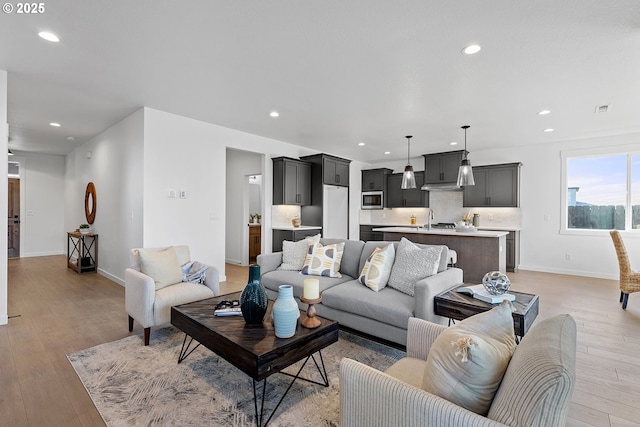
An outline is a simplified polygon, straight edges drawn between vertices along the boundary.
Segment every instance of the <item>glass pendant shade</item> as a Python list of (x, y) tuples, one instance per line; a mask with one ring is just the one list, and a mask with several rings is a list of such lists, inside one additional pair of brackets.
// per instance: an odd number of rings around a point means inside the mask
[(416, 183), (414, 171), (412, 166), (411, 165), (407, 165), (404, 171), (402, 180), (401, 189), (411, 189), (416, 188)]
[(407, 164), (405, 167), (404, 171), (401, 185), (401, 189), (411, 189), (416, 188), (416, 184), (414, 171), (412, 166), (410, 163), (410, 141), (413, 136), (406, 136), (408, 143), (408, 147)]
[(463, 158), (460, 165), (458, 175), (457, 182), (457, 186), (462, 187), (475, 185), (472, 167), (470, 162), (467, 158), (466, 134), (467, 130), (470, 126), (466, 125), (461, 127), (465, 133), (465, 146)]

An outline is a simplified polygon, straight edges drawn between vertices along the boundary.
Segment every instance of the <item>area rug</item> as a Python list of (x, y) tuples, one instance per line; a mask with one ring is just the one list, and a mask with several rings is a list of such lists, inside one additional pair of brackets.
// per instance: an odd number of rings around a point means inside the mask
[[(140, 336), (132, 336), (67, 355), (106, 424), (111, 427), (152, 425), (195, 426), (255, 426), (252, 380), (242, 372), (203, 346), (198, 347), (182, 364), (177, 364), (178, 354), (185, 334), (171, 326), (153, 332), (151, 345), (145, 347)], [(351, 358), (383, 371), (397, 360), (405, 356), (403, 352), (355, 335), (341, 331), (338, 341), (322, 351), (330, 385), (326, 387), (296, 380), (269, 424), (273, 426), (339, 426), (339, 362), (344, 357)], [(292, 379), (284, 375), (274, 374), (268, 378), (265, 401), (265, 413), (270, 414)], [(300, 374), (310, 379), (322, 381), (311, 359)], [(295, 374), (302, 361), (284, 371)]]

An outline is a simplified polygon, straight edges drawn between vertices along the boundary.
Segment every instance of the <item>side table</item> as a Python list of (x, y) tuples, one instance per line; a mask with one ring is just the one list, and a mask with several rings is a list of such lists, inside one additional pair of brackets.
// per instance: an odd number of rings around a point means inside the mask
[(67, 251), (67, 261), (68, 267), (80, 274), (88, 272), (97, 272), (98, 262), (98, 234), (89, 233), (87, 234), (82, 234), (78, 232), (68, 232)]
[[(466, 285), (462, 284), (461, 285), (439, 294), (434, 297), (434, 306), (435, 314), (455, 320), (462, 320), (473, 315), (490, 310), (496, 306), (492, 304), (478, 300), (467, 294), (455, 292), (458, 288)], [(538, 314), (539, 308), (539, 299), (537, 295), (513, 291), (508, 292), (516, 296), (516, 300), (511, 303), (517, 311), (513, 311), (514, 329), (516, 337), (523, 337), (530, 328)]]

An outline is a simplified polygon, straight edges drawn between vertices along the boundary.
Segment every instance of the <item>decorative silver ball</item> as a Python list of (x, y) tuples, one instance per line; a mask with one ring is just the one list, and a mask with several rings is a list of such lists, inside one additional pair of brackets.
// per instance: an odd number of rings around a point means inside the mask
[(491, 271), (483, 277), (482, 283), (487, 292), (493, 295), (500, 295), (505, 293), (509, 290), (510, 286), (510, 281), (508, 277), (504, 274), (499, 271)]

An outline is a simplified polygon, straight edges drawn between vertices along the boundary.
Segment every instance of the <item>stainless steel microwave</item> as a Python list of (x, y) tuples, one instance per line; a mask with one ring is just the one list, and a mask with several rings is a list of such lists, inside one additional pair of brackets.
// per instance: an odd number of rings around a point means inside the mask
[(368, 192), (362, 192), (361, 201), (361, 209), (365, 210), (384, 209), (384, 195), (383, 191), (370, 191)]

